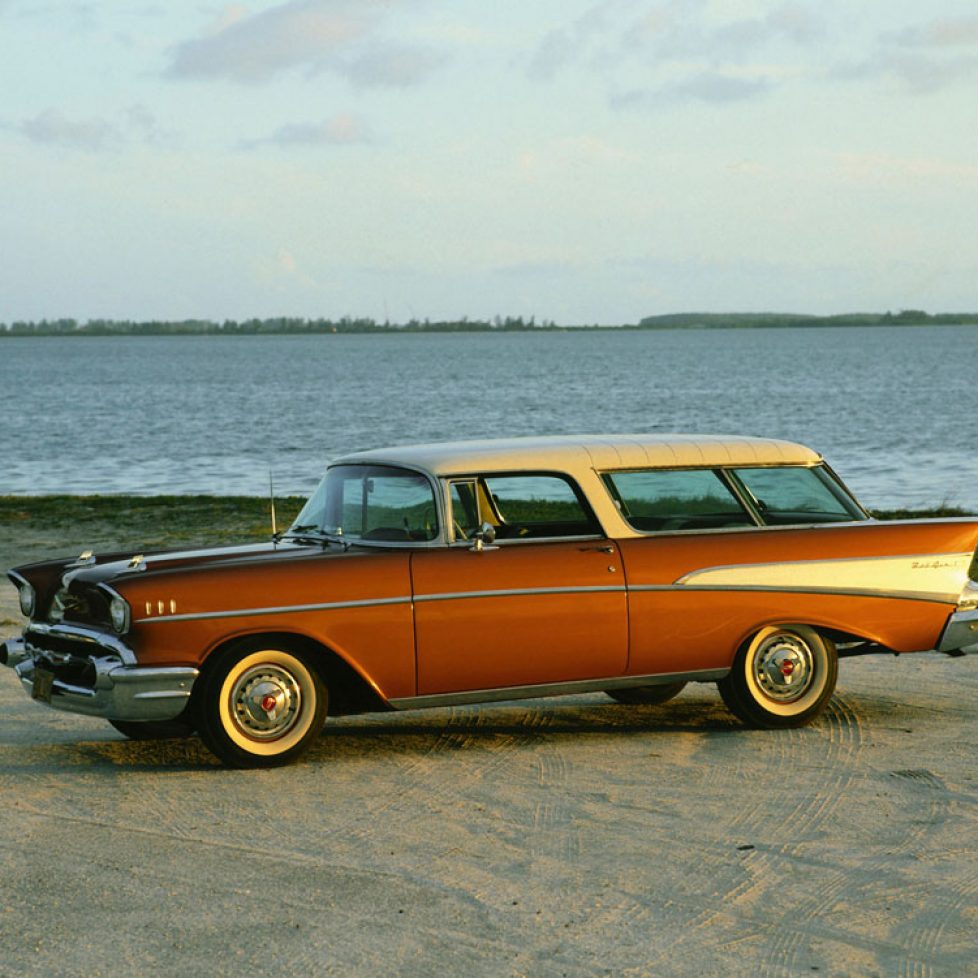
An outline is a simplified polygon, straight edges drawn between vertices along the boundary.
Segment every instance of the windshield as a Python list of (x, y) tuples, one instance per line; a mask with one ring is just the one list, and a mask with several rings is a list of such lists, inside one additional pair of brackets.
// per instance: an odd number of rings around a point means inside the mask
[(373, 465), (338, 465), (330, 469), (289, 530), (289, 535), (305, 535), (319, 533), (351, 540), (403, 542), (434, 540), (438, 534), (438, 521), (434, 494), (428, 479), (419, 473), (393, 467)]

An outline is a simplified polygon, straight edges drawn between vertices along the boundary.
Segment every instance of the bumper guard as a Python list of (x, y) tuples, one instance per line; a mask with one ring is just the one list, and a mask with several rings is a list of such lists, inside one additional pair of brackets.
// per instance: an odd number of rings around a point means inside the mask
[[(161, 721), (176, 718), (187, 705), (199, 670), (192, 667), (143, 667), (133, 664), (135, 658), (130, 651), (123, 657), (117, 643), (96, 647), (85, 657), (55, 652), (31, 644), (30, 630), (23, 636), (0, 643), (0, 662), (14, 669), (26, 693), (56, 709), (108, 719), (135, 721)], [(80, 634), (63, 627), (57, 630), (61, 637), (77, 639)], [(92, 642), (91, 633), (86, 630), (85, 641)], [(83, 677), (83, 681), (72, 681), (68, 677)], [(49, 634), (55, 629), (44, 629)]]

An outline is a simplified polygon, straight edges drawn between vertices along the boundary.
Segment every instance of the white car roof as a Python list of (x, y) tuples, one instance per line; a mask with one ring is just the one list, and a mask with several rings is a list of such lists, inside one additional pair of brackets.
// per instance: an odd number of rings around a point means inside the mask
[(552, 470), (578, 475), (584, 472), (646, 468), (741, 466), (789, 464), (812, 465), (822, 460), (818, 453), (802, 445), (786, 441), (743, 436), (664, 434), (643, 434), (570, 435), (446, 442), (377, 449), (347, 455), (334, 460), (333, 464), (363, 463), (408, 465), (438, 476), (466, 475), (478, 472)]

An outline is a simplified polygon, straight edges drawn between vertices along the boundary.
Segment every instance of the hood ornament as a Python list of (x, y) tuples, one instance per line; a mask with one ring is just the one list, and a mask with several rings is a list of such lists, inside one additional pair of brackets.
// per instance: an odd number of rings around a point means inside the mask
[(143, 554), (137, 554), (131, 558), (128, 564), (128, 568), (135, 571), (145, 571), (146, 569), (145, 558)]

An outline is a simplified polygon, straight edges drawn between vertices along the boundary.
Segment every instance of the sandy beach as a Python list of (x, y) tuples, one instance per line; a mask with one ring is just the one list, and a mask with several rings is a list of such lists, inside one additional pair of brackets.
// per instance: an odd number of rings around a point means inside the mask
[[(967, 978), (978, 974), (978, 659), (925, 655), (848, 660), (841, 664), (838, 692), (823, 720), (809, 728), (783, 732), (747, 731), (725, 711), (713, 686), (692, 686), (664, 707), (617, 706), (603, 695), (333, 720), (302, 764), (276, 771), (222, 770), (196, 740), (129, 743), (102, 721), (58, 713), (29, 701), (8, 669), (0, 672), (0, 791), (5, 819), (0, 910), (1, 976), (371, 975), (440, 976), (847, 976), (851, 978)], [(3, 567), (37, 555), (52, 543), (8, 530), (0, 545)], [(0, 634), (19, 629), (14, 589), (5, 584), (0, 595)], [(85, 543), (65, 538), (67, 554)]]

